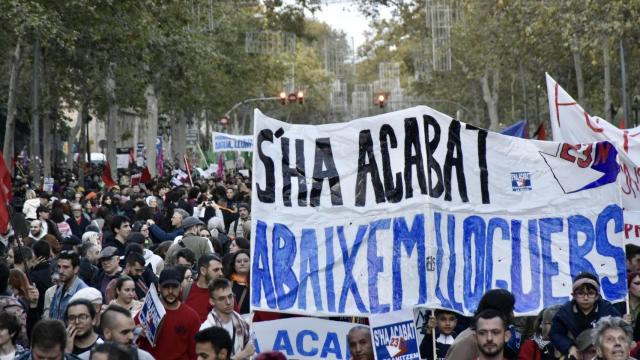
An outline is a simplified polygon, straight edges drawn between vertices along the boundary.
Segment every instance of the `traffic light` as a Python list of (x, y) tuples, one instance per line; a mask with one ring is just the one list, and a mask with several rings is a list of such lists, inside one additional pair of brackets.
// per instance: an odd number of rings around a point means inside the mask
[(282, 91), (279, 95), (279, 100), (282, 105), (286, 105), (287, 101), (287, 96), (286, 92)]
[(298, 91), (297, 95), (297, 99), (299, 104), (303, 104), (304, 102), (304, 92), (302, 91)]
[(374, 99), (374, 104), (378, 105), (380, 108), (384, 108), (386, 103), (388, 99), (388, 93), (380, 92), (381, 93), (376, 93)]

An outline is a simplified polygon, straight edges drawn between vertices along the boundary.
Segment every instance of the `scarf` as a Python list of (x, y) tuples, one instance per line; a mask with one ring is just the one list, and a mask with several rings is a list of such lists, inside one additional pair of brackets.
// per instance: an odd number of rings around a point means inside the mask
[(541, 335), (537, 334), (533, 334), (535, 335), (532, 338), (533, 342), (534, 341), (540, 350), (544, 349), (550, 342), (551, 341), (544, 340)]
[(234, 273), (231, 274), (230, 279), (233, 283), (237, 283), (240, 285), (247, 286), (248, 284), (248, 275), (240, 275), (234, 272)]

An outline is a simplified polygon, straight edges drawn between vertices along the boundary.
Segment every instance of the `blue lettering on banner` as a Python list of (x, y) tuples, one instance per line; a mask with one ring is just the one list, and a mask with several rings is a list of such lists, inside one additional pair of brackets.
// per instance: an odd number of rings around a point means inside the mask
[(258, 344), (258, 348), (270, 349), (273, 351), (279, 351), (291, 358), (298, 356), (311, 357), (325, 359), (342, 359), (347, 360), (351, 359), (351, 355), (348, 349), (348, 338), (346, 337), (340, 343), (338, 333), (331, 331), (319, 334), (315, 331), (310, 329), (301, 330), (296, 333), (286, 329), (278, 329), (272, 346), (269, 344)]
[[(293, 231), (286, 224), (269, 224), (257, 219), (252, 264), (252, 306), (259, 308), (295, 311), (314, 311), (355, 314), (382, 313), (422, 303), (437, 303), (442, 307), (466, 313), (474, 311), (483, 293), (490, 288), (506, 288), (517, 296), (516, 313), (530, 313), (568, 300), (567, 292), (553, 291), (559, 276), (568, 279), (583, 271), (598, 272), (604, 260), (615, 266), (615, 272), (602, 276), (602, 295), (607, 299), (623, 299), (626, 292), (624, 252), (620, 245), (610, 242), (609, 235), (623, 233), (622, 209), (614, 203), (591, 217), (579, 215), (522, 219), (468, 214), (455, 214), (433, 211), (430, 227), (424, 213), (415, 214), (409, 220), (404, 216), (377, 219), (357, 226), (354, 233), (343, 226), (327, 226), (319, 229), (305, 228)], [(435, 275), (433, 284), (427, 282), (426, 261), (427, 256), (435, 256)], [(495, 273), (494, 264), (510, 264), (510, 270)], [(560, 274), (559, 260), (568, 262), (569, 274)], [(596, 264), (590, 260), (590, 254), (597, 254), (601, 260)], [(566, 252), (569, 259), (560, 259), (557, 249)], [(433, 228), (432, 234), (427, 237), (426, 228)], [(408, 270), (415, 272), (413, 277), (407, 276)], [(356, 267), (360, 273), (363, 268), (366, 274), (355, 273)], [(288, 345), (282, 340), (281, 345), (284, 349)], [(308, 296), (309, 290), (313, 292), (312, 299)], [(435, 298), (428, 298), (428, 294), (434, 294)]]

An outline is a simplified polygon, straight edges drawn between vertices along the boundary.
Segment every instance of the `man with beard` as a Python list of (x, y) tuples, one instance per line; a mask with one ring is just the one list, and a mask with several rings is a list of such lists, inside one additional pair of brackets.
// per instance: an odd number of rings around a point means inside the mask
[[(149, 352), (155, 358), (159, 360), (167, 359), (176, 360), (191, 360), (196, 358), (194, 338), (200, 327), (199, 316), (194, 310), (180, 301), (180, 286), (182, 279), (179, 272), (174, 267), (170, 267), (163, 270), (160, 275), (159, 284), (159, 297), (166, 312), (162, 325), (156, 338), (156, 345), (152, 346), (142, 334), (138, 340), (141, 348)], [(135, 320), (139, 323), (139, 315)]]
[(79, 257), (74, 251), (62, 251), (59, 255), (57, 260), (59, 280), (59, 284), (56, 289), (51, 301), (49, 309), (49, 319), (55, 319), (62, 320), (66, 314), (67, 306), (72, 296), (80, 290), (88, 286), (77, 276), (79, 269)]
[(90, 358), (91, 350), (95, 345), (103, 342), (95, 332), (94, 327), (96, 320), (96, 309), (90, 301), (83, 299), (79, 299), (70, 302), (67, 308), (66, 315), (67, 335), (66, 352), (76, 355), (83, 360), (87, 360)]
[(349, 331), (347, 336), (350, 353), (353, 360), (374, 360), (373, 346), (372, 346), (370, 329), (365, 326), (359, 325), (354, 327)]
[(153, 356), (145, 350), (140, 349), (133, 344), (133, 340), (135, 325), (130, 312), (125, 308), (115, 305), (111, 305), (101, 314), (100, 328), (105, 341), (115, 342), (124, 346), (132, 353), (136, 351), (137, 359), (142, 360), (154, 360)]
[(210, 303), (208, 286), (210, 282), (221, 277), (222, 277), (222, 262), (219, 256), (212, 254), (205, 254), (200, 257), (197, 264), (198, 274), (197, 281), (188, 285), (186, 289), (183, 290), (183, 299), (187, 305), (188, 305), (199, 314), (201, 323), (205, 321), (209, 312), (212, 308), (212, 304)]
[(488, 309), (481, 312), (475, 316), (473, 326), (475, 330), (475, 337), (477, 344), (479, 355), (475, 360), (500, 360), (504, 359), (504, 350), (505, 344), (511, 337), (507, 322), (499, 311), (494, 309)]
[[(142, 276), (145, 270), (145, 260), (143, 255), (139, 253), (135, 252), (130, 252), (127, 256), (125, 260), (125, 268), (121, 275), (126, 275), (132, 278), (135, 284), (135, 289), (136, 295), (138, 299), (142, 299), (147, 295), (148, 288)], [(108, 288), (115, 288), (115, 284), (118, 280), (114, 278), (108, 286)]]

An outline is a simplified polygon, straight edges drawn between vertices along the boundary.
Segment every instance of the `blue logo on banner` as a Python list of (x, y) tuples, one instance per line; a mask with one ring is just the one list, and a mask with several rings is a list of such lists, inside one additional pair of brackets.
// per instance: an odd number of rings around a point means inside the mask
[(512, 189), (516, 192), (527, 191), (532, 189), (531, 182), (531, 173), (527, 172), (512, 172), (511, 177)]

